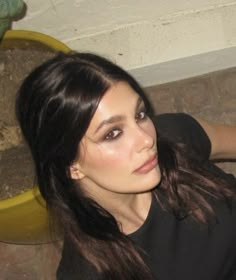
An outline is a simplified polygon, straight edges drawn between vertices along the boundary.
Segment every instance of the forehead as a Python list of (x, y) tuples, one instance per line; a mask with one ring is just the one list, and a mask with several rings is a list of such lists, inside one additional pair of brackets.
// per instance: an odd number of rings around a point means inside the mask
[(89, 128), (93, 128), (97, 126), (102, 121), (111, 117), (119, 115), (124, 116), (128, 113), (133, 113), (134, 110), (137, 104), (138, 99), (140, 98), (139, 96), (127, 83), (123, 82), (117, 82), (106, 92), (102, 98), (92, 119)]

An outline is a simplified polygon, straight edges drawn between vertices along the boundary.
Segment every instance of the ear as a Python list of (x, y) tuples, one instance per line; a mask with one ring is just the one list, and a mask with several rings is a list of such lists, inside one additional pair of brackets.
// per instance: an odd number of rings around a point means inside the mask
[(85, 176), (85, 175), (81, 170), (81, 168), (78, 162), (76, 162), (72, 164), (69, 168), (69, 173), (70, 177), (74, 180), (80, 180), (84, 178)]

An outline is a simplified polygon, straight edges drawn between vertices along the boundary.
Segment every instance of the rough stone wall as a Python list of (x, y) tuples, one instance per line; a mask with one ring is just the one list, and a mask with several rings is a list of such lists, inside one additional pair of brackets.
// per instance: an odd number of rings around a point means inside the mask
[[(232, 68), (223, 71), (215, 72), (185, 80), (178, 81), (146, 88), (147, 94), (154, 107), (155, 113), (178, 112), (185, 112), (195, 116), (197, 116), (210, 121), (232, 124), (236, 124), (236, 68)], [(232, 162), (217, 163), (225, 170), (236, 175), (236, 161)]]

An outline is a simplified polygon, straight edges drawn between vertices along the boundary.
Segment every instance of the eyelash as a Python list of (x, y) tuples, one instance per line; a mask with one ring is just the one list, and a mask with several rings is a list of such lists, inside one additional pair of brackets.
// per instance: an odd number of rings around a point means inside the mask
[[(114, 128), (111, 130), (105, 135), (104, 140), (109, 141), (115, 140), (119, 138), (121, 136), (122, 132), (123, 131), (119, 128)], [(135, 117), (136, 121), (137, 122), (146, 120), (147, 116), (147, 112), (146, 108), (142, 108), (136, 115)]]

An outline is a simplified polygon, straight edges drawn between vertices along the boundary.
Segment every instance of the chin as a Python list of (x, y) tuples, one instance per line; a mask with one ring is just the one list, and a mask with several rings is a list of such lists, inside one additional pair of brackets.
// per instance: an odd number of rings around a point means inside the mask
[(148, 175), (147, 173), (144, 179), (143, 177), (144, 181), (144, 185), (145, 185), (144, 187), (145, 191), (149, 191), (156, 187), (159, 184), (161, 180), (161, 173), (159, 167), (158, 167), (156, 168), (154, 169), (156, 170), (152, 170)]
[(151, 180), (151, 177), (155, 182), (156, 180), (156, 184), (158, 184), (160, 182), (161, 178), (161, 172), (159, 166), (156, 166), (148, 175), (147, 173), (147, 177), (149, 175)]

